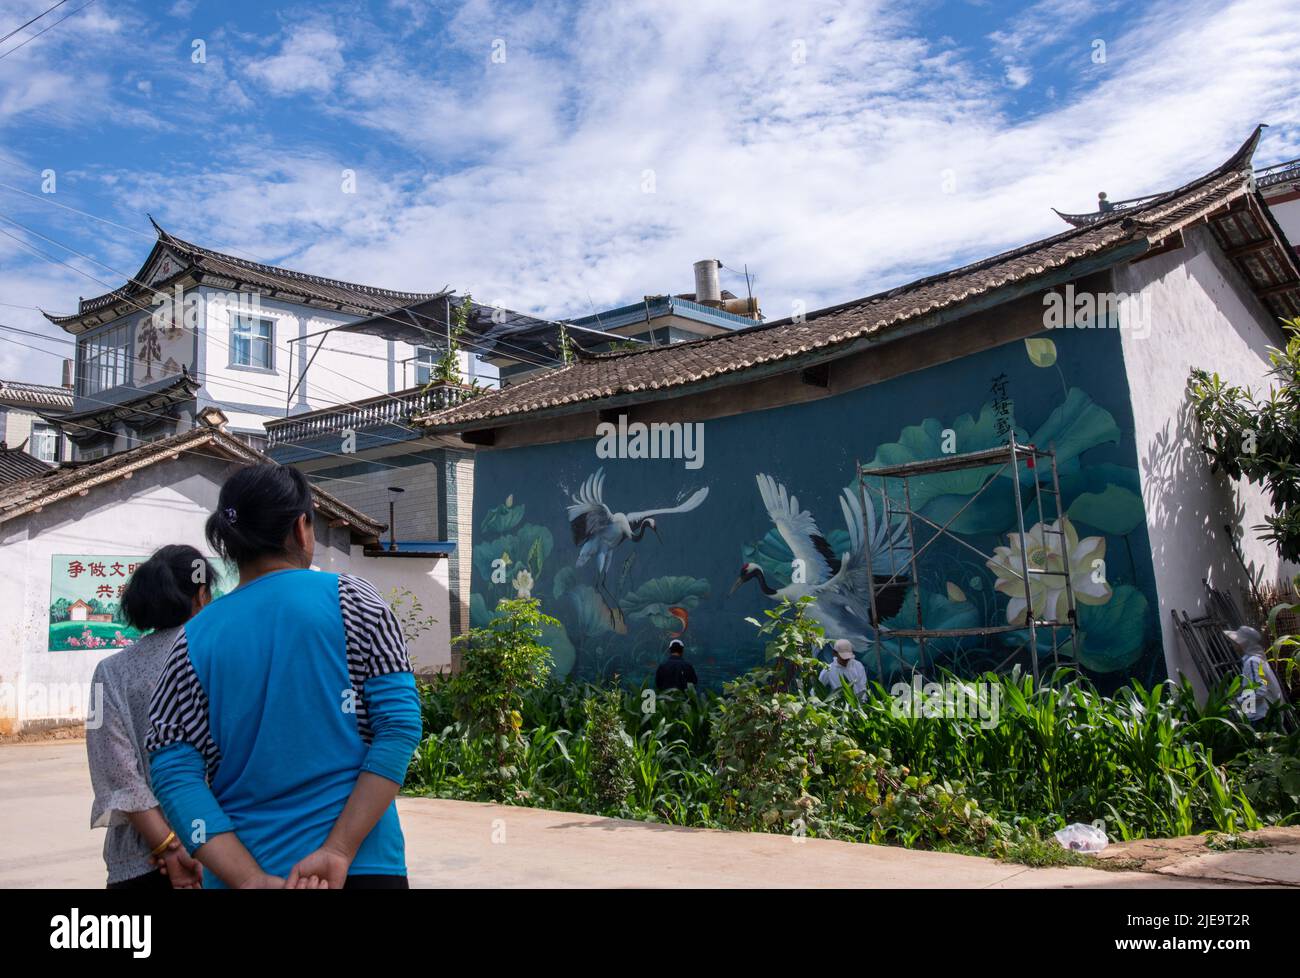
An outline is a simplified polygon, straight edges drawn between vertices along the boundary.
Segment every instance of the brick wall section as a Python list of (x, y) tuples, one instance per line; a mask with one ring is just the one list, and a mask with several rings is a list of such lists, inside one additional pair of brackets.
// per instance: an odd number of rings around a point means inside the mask
[[(330, 471), (309, 474), (309, 478), (345, 503), (384, 524), (389, 522), (389, 486), (398, 486), (406, 490), (395, 500), (398, 541), (429, 541), (438, 539), (438, 466), (432, 462), (395, 468), (381, 467), (369, 472), (351, 472), (336, 476)], [(382, 541), (387, 545), (388, 537), (386, 532)]]

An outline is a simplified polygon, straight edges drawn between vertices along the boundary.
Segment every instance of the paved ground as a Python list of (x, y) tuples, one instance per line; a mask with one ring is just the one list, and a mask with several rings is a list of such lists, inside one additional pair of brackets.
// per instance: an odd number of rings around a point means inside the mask
[[(427, 887), (809, 887), (813, 886), (1023, 888), (1076, 887), (1179, 887), (1233, 884), (1172, 873), (1109, 872), (1076, 868), (1034, 869), (981, 858), (816, 840), (797, 843), (783, 836), (685, 829), (565, 813), (428, 799), (403, 799), (399, 802), (413, 885)], [(90, 792), (82, 742), (59, 742), (0, 745), (0, 887), (102, 886), (101, 833), (88, 829)], [(1225, 876), (1237, 884), (1265, 882), (1255, 869), (1253, 874)], [(1260, 849), (1216, 854), (1214, 858), (1247, 855), (1260, 865)], [(1300, 867), (1300, 854), (1292, 852), (1290, 868), (1273, 879), (1285, 880)]]

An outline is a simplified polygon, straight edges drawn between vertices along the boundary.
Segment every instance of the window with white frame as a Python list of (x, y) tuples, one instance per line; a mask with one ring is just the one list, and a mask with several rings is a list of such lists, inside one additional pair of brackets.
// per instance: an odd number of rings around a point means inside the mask
[(48, 424), (33, 423), (31, 431), (28, 450), (30, 454), (48, 463), (53, 464), (59, 461), (59, 447), (60, 435), (58, 429)]
[(129, 367), (130, 358), (129, 337), (129, 325), (125, 323), (82, 340), (78, 348), (80, 364), (79, 394), (90, 395), (126, 384), (130, 380)]
[(273, 319), (242, 315), (235, 315), (231, 328), (230, 361), (232, 366), (270, 370), (274, 370), (274, 329), (275, 323)]
[(415, 378), (416, 385), (423, 385), (429, 382), (433, 369), (442, 352), (432, 347), (422, 346), (417, 346), (414, 360)]

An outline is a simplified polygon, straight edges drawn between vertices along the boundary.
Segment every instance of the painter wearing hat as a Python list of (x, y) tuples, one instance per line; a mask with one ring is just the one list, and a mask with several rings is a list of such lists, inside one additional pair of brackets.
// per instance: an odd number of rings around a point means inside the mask
[(867, 687), (867, 678), (865, 668), (855, 657), (852, 642), (842, 638), (835, 641), (833, 646), (834, 654), (831, 662), (821, 673), (819, 678), (822, 683), (830, 687), (835, 692), (839, 692), (843, 682), (847, 682), (859, 699), (865, 695)]
[(1225, 630), (1224, 634), (1241, 656), (1243, 688), (1239, 701), (1243, 712), (1251, 722), (1258, 722), (1266, 717), (1272, 704), (1282, 703), (1282, 688), (1265, 654), (1261, 634), (1253, 627), (1243, 626), (1234, 630)]
[(684, 657), (685, 647), (681, 638), (674, 638), (668, 645), (668, 658), (658, 666), (655, 677), (655, 688), (660, 691), (671, 689), (685, 690), (692, 685), (698, 685), (698, 679), (694, 668)]

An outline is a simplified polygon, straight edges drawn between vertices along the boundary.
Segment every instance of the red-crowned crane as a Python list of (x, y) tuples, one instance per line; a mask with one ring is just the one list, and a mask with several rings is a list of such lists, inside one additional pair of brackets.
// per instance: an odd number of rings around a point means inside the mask
[[(760, 473), (755, 477), (765, 507), (777, 531), (803, 569), (802, 578), (777, 589), (768, 583), (762, 566), (754, 562), (745, 563), (731, 588), (732, 593), (748, 580), (756, 580), (764, 594), (778, 601), (786, 597), (794, 603), (804, 596), (815, 599), (809, 613), (821, 623), (828, 639), (847, 638), (860, 650), (874, 639), (870, 591), (874, 587), (878, 620), (888, 619), (900, 611), (910, 582), (902, 573), (910, 558), (910, 546), (902, 522), (891, 527), (877, 520), (871, 499), (867, 497), (865, 514), (857, 496), (849, 489), (842, 490), (840, 502), (849, 538), (849, 550), (837, 558), (809, 511), (801, 509), (797, 499), (771, 476)], [(867, 548), (870, 547), (873, 575), (867, 573)]]
[(567, 509), (574, 544), (580, 548), (575, 566), (582, 567), (594, 557), (597, 569), (597, 585), (612, 609), (617, 607), (605, 585), (606, 575), (612, 562), (614, 550), (625, 541), (639, 542), (648, 528), (659, 536), (655, 517), (690, 512), (702, 504), (709, 492), (707, 487), (698, 489), (682, 502), (675, 506), (630, 513), (612, 512), (603, 500), (604, 471), (602, 467), (587, 478), (577, 492), (571, 496), (573, 502)]

